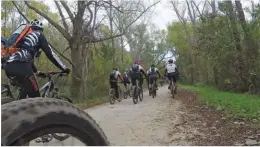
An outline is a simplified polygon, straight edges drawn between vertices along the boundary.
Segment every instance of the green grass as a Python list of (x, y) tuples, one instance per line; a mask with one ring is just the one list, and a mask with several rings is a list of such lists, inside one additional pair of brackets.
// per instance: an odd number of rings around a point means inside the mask
[(86, 100), (78, 102), (76, 101), (73, 103), (77, 106), (82, 109), (86, 109), (92, 106), (98, 105), (103, 103), (108, 102), (108, 101), (107, 97), (104, 97), (100, 98), (88, 99)]
[(214, 106), (219, 109), (222, 110), (226, 111), (232, 114), (234, 117), (239, 118), (247, 118), (260, 120), (260, 96), (254, 95), (243, 94), (227, 92), (219, 91), (214, 88), (205, 86), (193, 86), (181, 85), (186, 89), (190, 89), (191, 91), (198, 92), (199, 94), (198, 102), (212, 106)]

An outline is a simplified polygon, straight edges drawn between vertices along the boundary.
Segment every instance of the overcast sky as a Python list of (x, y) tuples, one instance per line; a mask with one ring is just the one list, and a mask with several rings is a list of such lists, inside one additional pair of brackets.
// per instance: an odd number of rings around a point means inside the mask
[[(152, 18), (151, 19), (152, 21), (158, 28), (163, 29), (167, 29), (167, 25), (173, 21), (178, 21), (178, 19), (169, 2), (169, 0), (160, 0), (162, 1), (153, 8), (154, 14)], [(54, 3), (53, 0), (47, 0), (43, 2), (50, 6), (51, 10), (54, 11), (58, 12)], [(247, 7), (251, 7), (251, 1), (249, 0), (241, 0), (242, 2), (243, 8)], [(157, 0), (144, 0), (145, 3), (147, 3), (147, 5), (151, 4), (154, 2), (159, 1)], [(260, 0), (253, 0), (255, 4), (256, 4), (260, 3)], [(247, 19), (250, 19), (250, 16), (247, 12), (246, 15)], [(202, 0), (196, 0), (198, 2)], [(234, 4), (234, 2), (236, 0), (232, 0)], [(70, 0), (70, 2), (74, 2), (72, 1)]]

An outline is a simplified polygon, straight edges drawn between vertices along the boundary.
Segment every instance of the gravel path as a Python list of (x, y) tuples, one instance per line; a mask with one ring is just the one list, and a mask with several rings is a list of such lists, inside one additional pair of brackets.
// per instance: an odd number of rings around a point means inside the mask
[[(144, 92), (144, 99), (141, 103), (140, 100), (137, 104), (133, 104), (131, 97), (121, 102), (117, 102), (113, 105), (110, 105), (109, 103), (101, 105), (85, 110), (86, 112), (94, 118), (106, 134), (112, 145), (172, 145), (176, 144), (189, 145), (189, 143), (185, 142), (174, 143), (171, 139), (168, 134), (172, 131), (173, 127), (179, 123), (180, 106), (180, 102), (171, 98), (168, 90), (166, 86), (159, 88), (158, 92), (157, 97), (153, 99), (152, 97), (148, 95), (148, 91)], [(181, 138), (177, 133), (177, 138)]]

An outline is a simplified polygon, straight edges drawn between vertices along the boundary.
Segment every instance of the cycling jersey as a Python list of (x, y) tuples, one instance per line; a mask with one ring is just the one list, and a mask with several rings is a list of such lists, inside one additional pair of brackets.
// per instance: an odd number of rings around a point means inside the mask
[(150, 68), (147, 72), (148, 75), (153, 75), (157, 74), (158, 70), (155, 66), (152, 70), (151, 66)]
[(19, 43), (20, 50), (10, 56), (7, 62), (12, 62), (16, 61), (21, 62), (33, 62), (34, 59), (36, 54), (38, 53), (40, 49), (42, 49), (50, 61), (63, 71), (66, 67), (61, 61), (58, 57), (52, 50), (52, 49), (48, 43), (47, 40), (42, 32), (38, 30), (32, 30), (34, 31), (30, 33), (22, 39), (20, 45)]
[(176, 72), (176, 70), (177, 66), (173, 63), (171, 64), (167, 64), (166, 67), (167, 73), (172, 73)]

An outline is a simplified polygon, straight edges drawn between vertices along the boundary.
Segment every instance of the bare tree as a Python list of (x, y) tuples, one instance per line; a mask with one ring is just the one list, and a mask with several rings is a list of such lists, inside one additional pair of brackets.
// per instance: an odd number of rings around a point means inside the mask
[[(84, 86), (84, 81), (86, 81), (88, 69), (86, 62), (88, 61), (89, 43), (95, 43), (100, 42), (114, 38), (122, 36), (125, 32), (126, 29), (130, 26), (145, 13), (145, 12), (158, 3), (158, 2), (155, 3), (146, 8), (144, 11), (140, 12), (138, 16), (132, 21), (127, 25), (125, 26), (124, 31), (119, 34), (107, 37), (93, 35), (93, 32), (99, 30), (96, 22), (97, 12), (96, 13), (97, 7), (101, 7), (106, 8), (112, 5), (110, 1), (98, 0), (100, 1), (77, 1), (77, 12), (72, 12), (70, 8), (65, 1), (59, 1), (55, 2), (56, 5), (59, 11), (60, 15), (63, 13), (59, 7), (62, 5), (69, 17), (69, 20), (72, 24), (72, 32), (70, 33), (66, 28), (68, 22), (61, 15), (64, 27), (61, 26), (40, 10), (34, 6), (28, 1), (24, 1), (28, 8), (32, 9), (38, 14), (45, 18), (51, 24), (61, 33), (68, 42), (71, 52), (71, 59), (74, 65), (72, 68), (72, 76), (73, 76), (72, 80), (71, 93), (76, 97), (83, 96), (86, 89)], [(117, 6), (113, 6), (114, 11), (121, 11)], [(85, 14), (89, 16), (87, 20), (84, 18)]]

